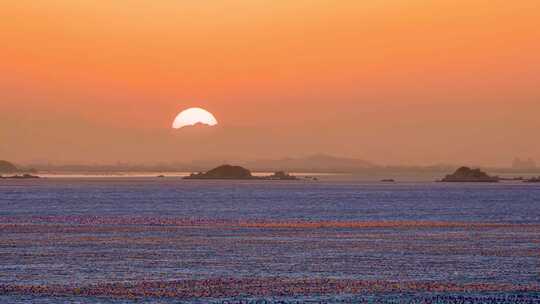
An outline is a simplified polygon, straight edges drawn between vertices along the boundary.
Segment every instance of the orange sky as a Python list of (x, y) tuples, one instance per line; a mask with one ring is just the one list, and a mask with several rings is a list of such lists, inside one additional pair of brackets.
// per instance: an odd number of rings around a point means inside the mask
[[(200, 158), (263, 158), (325, 153), (363, 158), (380, 163), (418, 164), (470, 162), (489, 165), (506, 165), (515, 156), (540, 158), (540, 141), (536, 140), (540, 124), (540, 4), (537, 0), (502, 1), (498, 0), (382, 0), (378, 1), (320, 0), (235, 0), (162, 1), (139, 0), (111, 1), (77, 0), (0, 0), (0, 158), (24, 162), (48, 160), (58, 162), (113, 162), (119, 160), (139, 162), (182, 161)], [(213, 112), (221, 123), (216, 131), (194, 136), (168, 130), (173, 118), (182, 108), (199, 105)]]

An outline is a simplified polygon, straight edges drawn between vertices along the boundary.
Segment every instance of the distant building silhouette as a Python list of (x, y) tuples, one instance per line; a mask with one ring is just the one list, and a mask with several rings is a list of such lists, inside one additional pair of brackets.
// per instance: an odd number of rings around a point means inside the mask
[(532, 158), (526, 159), (528, 160), (523, 160), (519, 158), (515, 158), (512, 164), (512, 168), (515, 169), (527, 170), (531, 169), (535, 169), (537, 166), (536, 167), (536, 163)]

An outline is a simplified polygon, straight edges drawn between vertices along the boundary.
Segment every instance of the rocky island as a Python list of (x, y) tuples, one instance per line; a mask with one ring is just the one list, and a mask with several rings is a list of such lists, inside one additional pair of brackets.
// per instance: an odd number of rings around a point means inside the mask
[(261, 177), (253, 176), (250, 170), (247, 169), (240, 166), (222, 165), (204, 173), (203, 172), (197, 173), (193, 173), (189, 176), (183, 178), (185, 179), (210, 180), (222, 179), (233, 180), (297, 180), (297, 178), (282, 171), (279, 171), (269, 176)]
[(189, 176), (188, 176), (183, 179), (253, 179), (254, 177), (249, 170), (239, 166), (226, 165), (222, 165), (206, 172), (193, 173)]
[(462, 167), (458, 169), (453, 173), (447, 176), (440, 181), (443, 182), (499, 182), (499, 177), (495, 176), (490, 176), (486, 173), (478, 169), (473, 169), (466, 167)]

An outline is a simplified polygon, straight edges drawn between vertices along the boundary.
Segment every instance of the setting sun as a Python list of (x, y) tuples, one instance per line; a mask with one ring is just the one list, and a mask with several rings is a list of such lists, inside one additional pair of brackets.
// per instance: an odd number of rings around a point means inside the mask
[(198, 124), (203, 124), (211, 126), (214, 126), (218, 124), (216, 119), (213, 114), (201, 108), (189, 108), (179, 113), (172, 124), (172, 128), (179, 129), (188, 126), (192, 126)]

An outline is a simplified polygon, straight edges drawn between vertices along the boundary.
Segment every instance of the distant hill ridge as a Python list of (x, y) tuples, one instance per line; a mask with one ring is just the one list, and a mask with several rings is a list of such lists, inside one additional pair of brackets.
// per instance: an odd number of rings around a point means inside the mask
[(250, 162), (247, 165), (252, 168), (259, 170), (264, 170), (273, 171), (277, 170), (298, 171), (321, 171), (319, 172), (336, 171), (347, 172), (362, 169), (374, 168), (377, 167), (375, 164), (361, 159), (336, 157), (324, 154), (317, 154), (302, 158), (285, 158), (277, 160), (258, 160)]
[(15, 165), (9, 162), (4, 160), (0, 160), (0, 173), (9, 173), (18, 172), (19, 170)]

